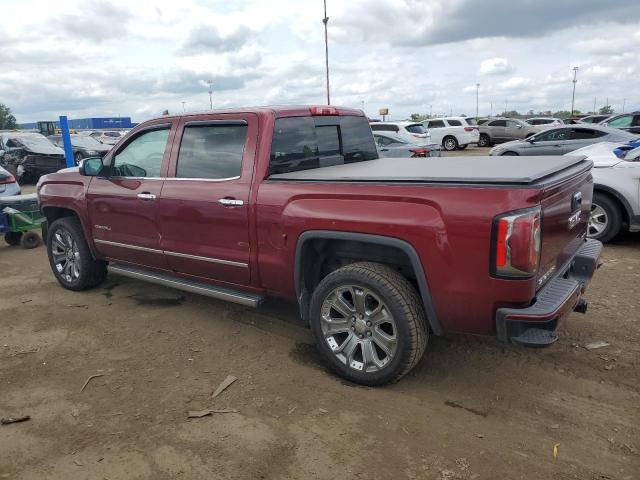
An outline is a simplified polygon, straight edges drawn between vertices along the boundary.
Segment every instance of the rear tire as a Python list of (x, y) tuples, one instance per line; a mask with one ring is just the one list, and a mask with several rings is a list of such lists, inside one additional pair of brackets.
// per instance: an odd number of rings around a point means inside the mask
[(458, 143), (456, 138), (452, 136), (445, 136), (443, 140), (442, 145), (445, 150), (449, 151), (453, 151), (457, 149), (458, 147)]
[(360, 384), (373, 386), (397, 381), (412, 369), (422, 358), (427, 344), (428, 330), (422, 302), (418, 292), (408, 280), (390, 267), (380, 264), (368, 262), (359, 262), (342, 267), (327, 275), (316, 288), (312, 296), (310, 308), (310, 324), (321, 355), (328, 364), (337, 374), (350, 381)]
[(7, 244), (11, 246), (15, 246), (20, 245), (21, 240), (22, 236), (22, 232), (8, 232), (4, 234), (4, 239)]
[(621, 229), (622, 223), (622, 213), (618, 205), (607, 195), (600, 193), (594, 193), (587, 232), (588, 237), (607, 243), (618, 235)]
[(488, 135), (483, 133), (484, 134), (481, 134), (479, 138), (478, 145), (480, 147), (487, 147), (491, 146), (492, 143), (489, 136)]
[(47, 251), (51, 268), (57, 280), (64, 288), (75, 291), (86, 290), (97, 286), (103, 282), (107, 273), (106, 262), (94, 259), (86, 241), (80, 222), (77, 217), (63, 217), (53, 222), (48, 231), (47, 246)]
[(38, 247), (41, 243), (41, 238), (36, 232), (30, 231), (23, 234), (20, 242), (21, 246), (25, 249), (32, 249)]

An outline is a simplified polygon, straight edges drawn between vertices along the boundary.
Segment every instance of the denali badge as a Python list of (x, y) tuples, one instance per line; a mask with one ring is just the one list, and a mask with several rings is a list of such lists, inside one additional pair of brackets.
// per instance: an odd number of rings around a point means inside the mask
[(579, 223), (581, 215), (581, 211), (577, 211), (569, 217), (568, 222), (568, 226), (569, 230), (571, 230)]
[(102, 230), (111, 231), (111, 227), (102, 225), (96, 225), (98, 224), (94, 225), (95, 229)]

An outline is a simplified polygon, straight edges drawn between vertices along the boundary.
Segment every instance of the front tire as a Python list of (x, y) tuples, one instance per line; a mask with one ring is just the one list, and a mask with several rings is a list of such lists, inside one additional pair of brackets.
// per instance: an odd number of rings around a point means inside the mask
[(588, 237), (607, 243), (619, 234), (622, 224), (622, 215), (619, 207), (610, 197), (601, 193), (594, 193), (587, 232)]
[(20, 245), (21, 240), (23, 233), (21, 232), (8, 232), (4, 234), (4, 239), (7, 244), (11, 246), (15, 246)]
[(40, 236), (36, 232), (30, 231), (23, 234), (20, 242), (21, 246), (25, 249), (31, 249), (35, 248), (39, 246), (41, 242)]
[(320, 283), (312, 295), (310, 310), (310, 321), (312, 330), (322, 357), (336, 373), (346, 379), (359, 384), (374, 386), (397, 381), (412, 369), (422, 357), (427, 344), (428, 332), (425, 314), (420, 296), (408, 280), (390, 267), (376, 263), (360, 262), (345, 266), (327, 275)]
[(457, 149), (458, 147), (458, 143), (456, 138), (452, 136), (446, 136), (443, 140), (443, 141), (442, 145), (445, 150), (449, 151), (453, 151)]
[(53, 222), (49, 229), (47, 241), (47, 251), (51, 268), (57, 280), (64, 288), (75, 291), (79, 291), (92, 288), (103, 282), (106, 276), (106, 262), (94, 259), (88, 246), (79, 220), (75, 217), (63, 217)]

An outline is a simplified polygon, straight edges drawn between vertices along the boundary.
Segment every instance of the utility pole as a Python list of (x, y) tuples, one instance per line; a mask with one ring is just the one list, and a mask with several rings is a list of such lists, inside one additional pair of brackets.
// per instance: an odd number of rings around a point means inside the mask
[(212, 97), (212, 92), (213, 94), (212, 88), (213, 82), (214, 81), (210, 80), (207, 82), (209, 86), (208, 94), (209, 92), (210, 106), (210, 110), (213, 110)]
[(597, 114), (596, 109), (596, 98), (594, 95), (594, 103), (593, 110), (593, 114)]
[(479, 117), (479, 90), (480, 84), (478, 83), (476, 83), (476, 122)]
[(575, 92), (577, 80), (577, 72), (579, 68), (579, 67), (575, 66), (577, 67), (573, 67), (574, 76), (573, 81), (573, 91), (572, 96), (571, 113), (571, 117), (575, 116), (574, 115), (574, 110)]
[(429, 116), (429, 118), (432, 118), (433, 117), (432, 112), (432, 105), (430, 105)]
[(493, 102), (491, 100), (490, 105), (490, 118), (492, 115)]
[(626, 98), (623, 99), (622, 109), (622, 113), (625, 113), (626, 102)]
[(182, 103), (183, 109), (183, 113), (187, 111), (186, 110), (185, 106), (187, 102), (183, 101), (180, 103)]
[(330, 105), (330, 94), (329, 71), (328, 46), (328, 37), (327, 26), (329, 19), (327, 16), (327, 9), (326, 0), (324, 0), (324, 19), (323, 17), (325, 40), (325, 53), (326, 75), (326, 85), (327, 101), (327, 105)]
[(504, 113), (506, 117), (508, 110), (508, 100), (505, 100), (505, 109)]

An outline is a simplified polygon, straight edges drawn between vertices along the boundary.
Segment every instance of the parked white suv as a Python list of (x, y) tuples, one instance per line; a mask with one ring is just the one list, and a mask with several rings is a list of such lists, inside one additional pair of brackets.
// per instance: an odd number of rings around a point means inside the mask
[(464, 117), (444, 117), (446, 118), (430, 119), (423, 122), (424, 127), (431, 136), (431, 141), (441, 145), (444, 149), (449, 151), (466, 148), (470, 144), (477, 144), (479, 140), (479, 130), (474, 118)]
[(430, 136), (421, 123), (403, 121), (401, 122), (371, 122), (370, 124), (372, 131), (383, 131), (410, 135), (416, 138), (425, 139), (430, 139)]

